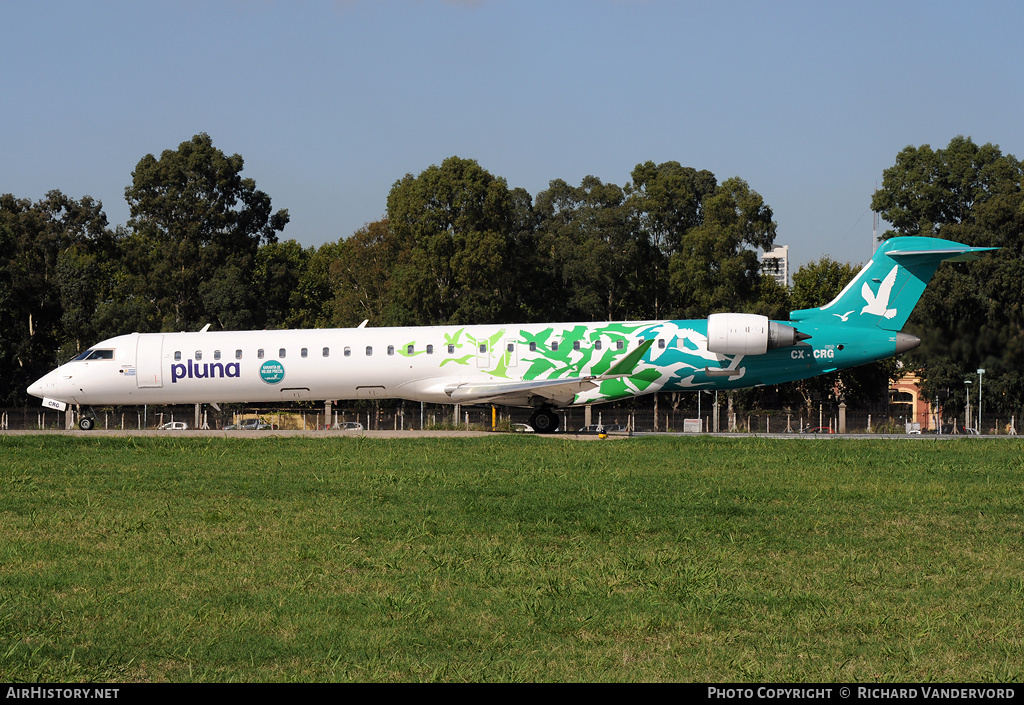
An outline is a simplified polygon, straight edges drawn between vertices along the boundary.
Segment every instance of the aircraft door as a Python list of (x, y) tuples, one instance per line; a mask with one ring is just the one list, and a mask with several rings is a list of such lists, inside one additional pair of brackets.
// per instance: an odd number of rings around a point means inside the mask
[(162, 388), (162, 352), (163, 334), (140, 334), (138, 338), (135, 363), (136, 367), (137, 388)]
[(491, 347), (488, 341), (477, 343), (477, 352), (476, 357), (478, 368), (487, 368), (491, 366)]

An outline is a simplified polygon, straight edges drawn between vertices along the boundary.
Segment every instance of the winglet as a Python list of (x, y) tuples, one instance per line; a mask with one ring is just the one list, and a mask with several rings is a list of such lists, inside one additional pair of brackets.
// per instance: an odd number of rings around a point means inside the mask
[(637, 349), (625, 356), (605, 373), (599, 376), (603, 378), (627, 376), (632, 375), (637, 364), (654, 343), (654, 339), (649, 339), (642, 342)]

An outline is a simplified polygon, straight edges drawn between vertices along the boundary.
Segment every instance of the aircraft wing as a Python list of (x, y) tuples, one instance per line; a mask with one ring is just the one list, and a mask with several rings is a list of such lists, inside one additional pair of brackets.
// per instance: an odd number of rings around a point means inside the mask
[(497, 403), (513, 406), (533, 405), (538, 398), (558, 406), (564, 406), (572, 403), (578, 393), (592, 389), (603, 381), (633, 374), (637, 365), (653, 344), (655, 340), (645, 340), (635, 350), (624, 357), (604, 374), (579, 377), (536, 380), (521, 380), (457, 384), (448, 386), (444, 390), (454, 403)]
[(577, 393), (594, 388), (600, 383), (601, 378), (592, 376), (579, 378), (539, 380), (456, 385), (444, 389), (453, 402), (460, 403), (497, 403), (514, 406), (523, 406), (530, 405), (534, 399), (541, 398), (555, 405), (562, 406), (572, 403)]

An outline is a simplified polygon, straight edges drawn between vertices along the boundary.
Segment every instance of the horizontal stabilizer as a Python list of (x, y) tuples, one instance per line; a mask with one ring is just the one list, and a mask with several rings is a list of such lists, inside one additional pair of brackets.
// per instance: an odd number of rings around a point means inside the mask
[(992, 247), (960, 247), (951, 248), (924, 250), (893, 250), (888, 252), (888, 256), (898, 260), (917, 256), (930, 257), (940, 257), (943, 261), (958, 262), (973, 261), (979, 259), (980, 253), (1000, 249)]

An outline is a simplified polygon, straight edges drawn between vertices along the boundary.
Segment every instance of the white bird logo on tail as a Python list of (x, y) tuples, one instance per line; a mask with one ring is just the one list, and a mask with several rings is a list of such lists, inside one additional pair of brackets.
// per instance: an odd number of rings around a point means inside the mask
[(896, 308), (888, 308), (891, 295), (898, 271), (898, 265), (893, 267), (889, 273), (882, 281), (876, 294), (872, 292), (867, 282), (863, 283), (861, 292), (866, 303), (861, 312), (885, 317), (887, 319), (893, 318), (897, 313)]

